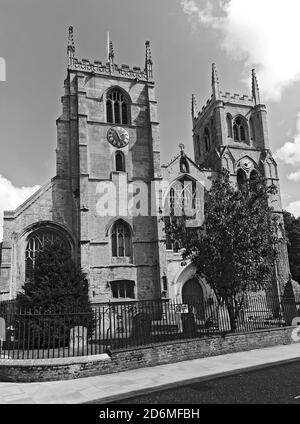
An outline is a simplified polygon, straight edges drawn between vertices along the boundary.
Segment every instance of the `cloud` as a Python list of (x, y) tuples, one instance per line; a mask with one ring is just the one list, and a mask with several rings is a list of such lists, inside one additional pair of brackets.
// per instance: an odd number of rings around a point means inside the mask
[(300, 170), (299, 170), (295, 172), (290, 174), (289, 176), (288, 174), (288, 178), (289, 180), (297, 182), (300, 181)]
[[(299, 165), (300, 163), (300, 111), (297, 116), (297, 122), (296, 126), (297, 128), (297, 132), (295, 136), (293, 141), (289, 141), (284, 144), (276, 153), (274, 156), (281, 161), (287, 164), (294, 165)], [(289, 179), (294, 180), (295, 175), (300, 173), (294, 173), (289, 176)], [(293, 178), (291, 177), (293, 174)]]
[(300, 201), (296, 201), (291, 203), (287, 206), (286, 210), (291, 213), (296, 217), (300, 217)]
[(0, 240), (2, 240), (3, 230), (3, 210), (13, 210), (21, 204), (28, 198), (36, 191), (41, 187), (37, 185), (32, 187), (23, 187), (19, 188), (14, 186), (11, 181), (0, 175), (0, 223), (1, 221), (0, 228)]
[(217, 1), (207, 0), (205, 4), (204, 0), (179, 0), (183, 11), (193, 23), (217, 30), (220, 37), (220, 46), (233, 60), (243, 60), (245, 69), (248, 73), (250, 67), (257, 67), (261, 91), (265, 99), (279, 101), (285, 89), (300, 79), (300, 57), (297, 53), (299, 49), (300, 29), (299, 21), (300, 11), (300, 0), (272, 0), (271, 5), (269, 0), (221, 0)]

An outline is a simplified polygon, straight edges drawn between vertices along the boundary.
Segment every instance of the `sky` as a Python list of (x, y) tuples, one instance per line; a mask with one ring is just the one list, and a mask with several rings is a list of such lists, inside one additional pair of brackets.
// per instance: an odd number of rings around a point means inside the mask
[(151, 40), (151, 45), (160, 125), (162, 162), (166, 162), (179, 151), (178, 144), (184, 143), (186, 152), (192, 156), (191, 94), (195, 94), (200, 108), (211, 95), (211, 64), (216, 62), (222, 91), (250, 95), (252, 67), (256, 67), (262, 102), (267, 105), (271, 148), (278, 164), (283, 207), (300, 217), (300, 55), (299, 51), (300, 29), (298, 22), (300, 11), (300, 0), (271, 0), (250, 0), (108, 0), (0, 0), (0, 137), (1, 143), (0, 166), (0, 226), (3, 211), (16, 208), (40, 186), (48, 182), (55, 174), (56, 120), (61, 114), (61, 98), (67, 70), (66, 50), (68, 26), (73, 25), (77, 57), (104, 61), (106, 57), (106, 34), (109, 30), (115, 53), (115, 63), (144, 67), (145, 40)]

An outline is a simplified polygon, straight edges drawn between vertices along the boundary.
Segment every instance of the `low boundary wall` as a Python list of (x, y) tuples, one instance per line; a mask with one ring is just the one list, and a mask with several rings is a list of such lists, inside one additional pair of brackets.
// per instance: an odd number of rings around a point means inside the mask
[[(127, 370), (195, 359), (235, 352), (244, 351), (279, 345), (285, 345), (295, 343), (292, 337), (292, 330), (296, 327), (285, 327), (244, 333), (227, 334), (222, 336), (174, 341), (120, 350), (114, 350), (106, 354), (81, 357), (50, 359), (20, 360), (6, 359), (0, 359), (0, 381), (23, 382), (35, 382), (70, 379), (113, 373)], [(300, 355), (300, 344), (299, 346), (299, 357)]]

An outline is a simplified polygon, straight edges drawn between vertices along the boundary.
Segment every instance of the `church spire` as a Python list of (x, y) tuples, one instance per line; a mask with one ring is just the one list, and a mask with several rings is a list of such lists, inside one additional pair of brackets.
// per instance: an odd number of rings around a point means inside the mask
[(151, 55), (150, 43), (151, 42), (147, 40), (145, 44), (146, 45), (146, 49), (145, 66), (145, 70), (147, 77), (148, 80), (153, 78), (153, 69), (152, 67), (153, 63)]
[(255, 69), (252, 69), (252, 95), (255, 102), (255, 105), (259, 105), (260, 103), (260, 96), (258, 84), (257, 80), (256, 73)]
[(215, 63), (213, 63), (212, 66), (212, 89), (214, 100), (219, 100), (220, 96), (219, 80)]
[(69, 31), (67, 48), (68, 60), (68, 64), (71, 65), (72, 63), (72, 61), (75, 55), (75, 48), (73, 32), (73, 26), (69, 26)]

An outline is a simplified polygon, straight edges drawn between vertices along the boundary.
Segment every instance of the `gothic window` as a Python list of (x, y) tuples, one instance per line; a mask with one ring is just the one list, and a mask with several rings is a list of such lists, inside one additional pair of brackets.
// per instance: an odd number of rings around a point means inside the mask
[(231, 138), (233, 137), (232, 130), (232, 116), (229, 114), (228, 113), (226, 117), (227, 129), (227, 135), (230, 139)]
[(115, 163), (116, 171), (119, 172), (125, 172), (125, 159), (123, 153), (119, 151), (118, 150), (115, 154)]
[(111, 239), (112, 257), (131, 257), (131, 232), (129, 226), (124, 221), (118, 220), (113, 226), (111, 234)]
[(210, 148), (210, 133), (208, 128), (206, 127), (204, 131), (204, 139), (205, 151), (208, 152)]
[(233, 129), (234, 136), (234, 140), (238, 142), (246, 142), (246, 126), (247, 124), (239, 117), (237, 117), (234, 122)]
[(42, 251), (46, 245), (51, 244), (58, 242), (62, 244), (64, 248), (70, 250), (70, 246), (68, 242), (59, 232), (49, 228), (41, 228), (30, 235), (27, 242), (25, 253), (25, 280), (30, 280), (33, 276), (34, 269), (36, 258), (38, 253)]
[(255, 133), (253, 120), (251, 117), (249, 121), (250, 127), (250, 136), (251, 140), (254, 140), (255, 138)]
[(112, 292), (112, 297), (117, 299), (124, 298), (134, 299), (135, 298), (134, 293), (134, 281), (121, 280), (119, 281), (113, 281), (110, 283)]
[(121, 90), (117, 89), (111, 89), (107, 94), (106, 99), (106, 106), (107, 122), (115, 124), (129, 124), (129, 102), (125, 94)]
[(181, 248), (180, 243), (176, 239), (176, 235), (173, 229), (183, 224), (181, 218), (186, 215), (187, 219), (195, 220), (197, 216), (198, 210), (197, 185), (196, 181), (184, 176), (173, 183), (172, 187), (169, 192), (169, 197), (167, 201), (170, 204), (164, 209), (169, 211), (169, 216), (165, 217), (166, 223), (166, 246), (167, 250), (172, 250), (176, 252)]

